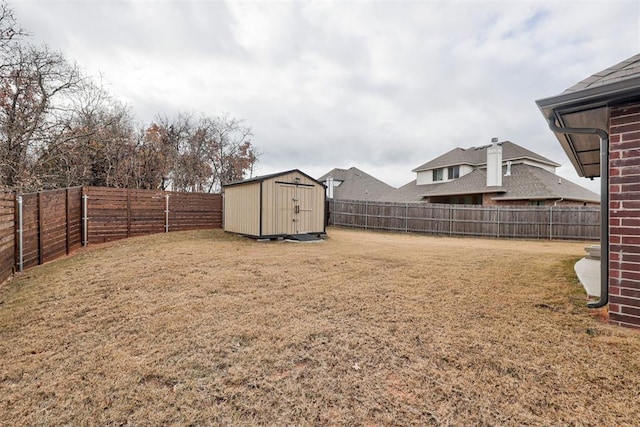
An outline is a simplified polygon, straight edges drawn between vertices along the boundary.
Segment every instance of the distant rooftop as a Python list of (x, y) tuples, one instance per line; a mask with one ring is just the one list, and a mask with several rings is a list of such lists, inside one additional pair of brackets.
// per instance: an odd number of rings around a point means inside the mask
[[(432, 169), (465, 164), (473, 166), (480, 166), (486, 164), (487, 156), (487, 148), (492, 145), (485, 145), (485, 146), (466, 148), (456, 148), (414, 169), (413, 172), (423, 171)], [(530, 159), (556, 167), (560, 166), (559, 164), (510, 141), (505, 141), (497, 143), (503, 147), (502, 161), (521, 159)]]
[(334, 187), (333, 193), (335, 199), (344, 199), (370, 201), (382, 201), (389, 200), (397, 190), (393, 187), (355, 167), (344, 169), (337, 168), (333, 169), (318, 179), (319, 182), (324, 182), (330, 177), (337, 181), (343, 181), (339, 186)]
[[(547, 199), (568, 200), (599, 203), (600, 199), (599, 195), (583, 187), (541, 168), (524, 164), (514, 164), (511, 175), (504, 175), (502, 187), (486, 187), (486, 170), (477, 169), (470, 173), (453, 181), (423, 185), (417, 185), (415, 180), (399, 188), (395, 200), (404, 202), (419, 201), (426, 197), (495, 193), (494, 200), (538, 200)], [(503, 173), (507, 170), (503, 168)]]

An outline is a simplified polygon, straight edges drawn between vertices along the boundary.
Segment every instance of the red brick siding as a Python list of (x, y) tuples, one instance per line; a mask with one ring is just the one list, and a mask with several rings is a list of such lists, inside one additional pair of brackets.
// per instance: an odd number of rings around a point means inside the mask
[(610, 215), (609, 242), (610, 246), (609, 267), (609, 296), (609, 321), (622, 326), (640, 328), (640, 104), (610, 108), (610, 152), (609, 171)]
[[(524, 200), (492, 200), (493, 197), (499, 197), (501, 193), (485, 193), (483, 196), (483, 205), (494, 206), (498, 205), (503, 206), (533, 206), (532, 201), (528, 199)], [(599, 206), (599, 203), (565, 200), (558, 201), (558, 199), (546, 199), (544, 200), (535, 200), (542, 206), (564, 206), (568, 207), (591, 206)]]

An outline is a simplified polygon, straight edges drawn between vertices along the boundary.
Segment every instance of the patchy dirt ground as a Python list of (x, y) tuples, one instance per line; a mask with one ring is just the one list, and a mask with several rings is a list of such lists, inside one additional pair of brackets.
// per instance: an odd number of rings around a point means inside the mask
[(640, 415), (640, 333), (607, 325), (585, 308), (585, 298), (571, 267), (583, 253), (583, 243), (456, 239), (332, 229), (327, 240), (317, 244), (278, 242), (260, 243), (216, 231), (175, 233), (138, 238), (82, 249), (72, 256), (19, 274), (0, 290), (0, 412), (5, 425), (484, 425), (637, 425)]

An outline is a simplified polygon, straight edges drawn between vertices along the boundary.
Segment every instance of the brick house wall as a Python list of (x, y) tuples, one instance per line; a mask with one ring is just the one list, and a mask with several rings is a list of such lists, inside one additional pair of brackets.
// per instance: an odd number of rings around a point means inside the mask
[[(498, 197), (499, 193), (485, 193), (483, 196), (483, 205), (492, 206), (530, 206), (534, 205), (531, 200), (506, 200), (502, 201), (498, 200), (492, 200), (493, 197)], [(556, 199), (548, 199), (536, 201), (541, 206), (561, 206), (570, 207), (593, 206), (599, 206), (599, 203), (565, 200), (559, 201)]]
[(610, 148), (609, 170), (610, 218), (609, 241), (610, 246), (609, 265), (609, 319), (611, 323), (640, 329), (640, 103), (610, 108), (609, 120)]

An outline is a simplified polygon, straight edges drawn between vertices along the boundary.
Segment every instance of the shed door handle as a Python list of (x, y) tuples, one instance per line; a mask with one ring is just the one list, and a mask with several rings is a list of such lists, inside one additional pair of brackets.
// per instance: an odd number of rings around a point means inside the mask
[(301, 206), (297, 205), (295, 207), (295, 213), (298, 214), (300, 213), (300, 207)]

